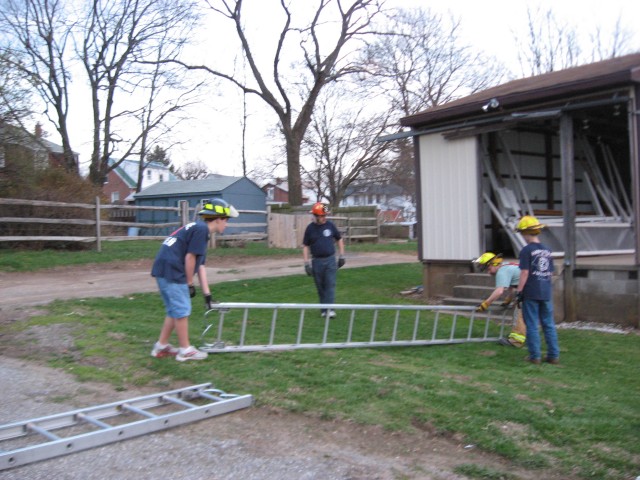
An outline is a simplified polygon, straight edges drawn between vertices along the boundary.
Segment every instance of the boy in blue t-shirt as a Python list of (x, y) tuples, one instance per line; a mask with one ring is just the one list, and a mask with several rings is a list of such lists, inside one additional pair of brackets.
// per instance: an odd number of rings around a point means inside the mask
[(521, 233), (527, 244), (521, 251), (519, 256), (521, 273), (518, 285), (518, 299), (522, 304), (524, 318), (527, 329), (527, 336), (526, 343), (530, 354), (525, 360), (535, 364), (541, 364), (541, 341), (538, 328), (541, 325), (547, 346), (546, 362), (553, 364), (559, 364), (559, 348), (553, 315), (552, 278), (554, 267), (551, 250), (540, 242), (538, 235), (545, 226), (532, 216), (523, 216), (517, 226), (516, 231)]
[[(200, 360), (207, 358), (207, 354), (190, 345), (188, 330), (188, 318), (191, 313), (191, 300), (195, 295), (194, 277), (197, 273), (204, 296), (206, 307), (211, 310), (212, 299), (206, 275), (205, 262), (209, 237), (212, 232), (221, 233), (225, 230), (229, 218), (238, 216), (237, 210), (222, 199), (214, 199), (205, 205), (198, 214), (202, 220), (190, 223), (177, 230), (165, 239), (155, 259), (151, 273), (155, 278), (165, 306), (166, 316), (159, 337), (152, 350), (151, 355), (157, 358), (175, 355), (177, 361)], [(173, 347), (168, 341), (174, 329), (178, 338), (179, 348)]]

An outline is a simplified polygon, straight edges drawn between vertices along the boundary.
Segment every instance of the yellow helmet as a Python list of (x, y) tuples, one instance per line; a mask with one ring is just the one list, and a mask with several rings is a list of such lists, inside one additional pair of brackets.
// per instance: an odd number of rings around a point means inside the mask
[(498, 266), (503, 262), (502, 254), (497, 254), (490, 252), (484, 252), (481, 256), (474, 260), (473, 259), (473, 263), (479, 264), (481, 272), (485, 270), (490, 266)]
[(540, 223), (536, 217), (527, 215), (521, 218), (516, 227), (514, 231), (518, 232), (532, 234), (536, 235), (540, 233), (541, 229), (545, 228), (547, 226)]

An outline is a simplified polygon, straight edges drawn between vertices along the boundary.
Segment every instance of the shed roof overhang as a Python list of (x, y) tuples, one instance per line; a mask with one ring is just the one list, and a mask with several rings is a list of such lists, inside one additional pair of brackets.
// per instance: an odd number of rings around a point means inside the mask
[(607, 103), (628, 101), (629, 87), (640, 83), (640, 53), (523, 79), (515, 80), (427, 110), (401, 119), (401, 125), (411, 127), (414, 131), (401, 133), (392, 137), (411, 136), (436, 129), (458, 128), (466, 124), (470, 126), (522, 119), (526, 116), (555, 115), (565, 111), (583, 107), (595, 106), (598, 102)]

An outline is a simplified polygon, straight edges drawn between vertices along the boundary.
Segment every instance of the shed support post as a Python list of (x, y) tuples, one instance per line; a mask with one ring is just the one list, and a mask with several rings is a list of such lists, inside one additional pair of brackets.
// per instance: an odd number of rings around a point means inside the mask
[(636, 86), (629, 104), (629, 122), (630, 156), (632, 179), (632, 186), (631, 190), (632, 200), (632, 216), (635, 244), (635, 253), (634, 260), (636, 271), (636, 320), (635, 327), (640, 329), (640, 124), (639, 120), (640, 112), (640, 87)]
[(577, 319), (576, 315), (574, 273), (576, 262), (576, 245), (575, 222), (576, 215), (575, 194), (574, 148), (573, 129), (573, 120), (570, 115), (562, 114), (560, 118), (560, 139), (562, 183), (562, 200), (563, 212), (565, 253), (563, 261), (564, 311), (564, 321), (573, 322)]

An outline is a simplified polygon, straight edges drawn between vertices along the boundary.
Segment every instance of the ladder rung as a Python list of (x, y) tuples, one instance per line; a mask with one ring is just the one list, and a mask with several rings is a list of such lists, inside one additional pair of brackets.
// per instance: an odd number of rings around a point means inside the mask
[(136, 407), (127, 403), (123, 403), (121, 407), (123, 409), (140, 415), (149, 418), (155, 418), (158, 416), (157, 415), (142, 409)]
[(99, 427), (104, 428), (111, 428), (111, 425), (89, 416), (83, 413), (78, 413), (77, 416), (79, 419), (87, 422)]
[(163, 396), (162, 399), (168, 402), (172, 403), (189, 408), (194, 408), (197, 406), (193, 404), (177, 398), (169, 396)]
[(45, 429), (44, 429), (33, 423), (27, 423), (26, 428), (39, 434), (51, 440), (55, 441), (60, 439), (61, 438), (52, 433)]

